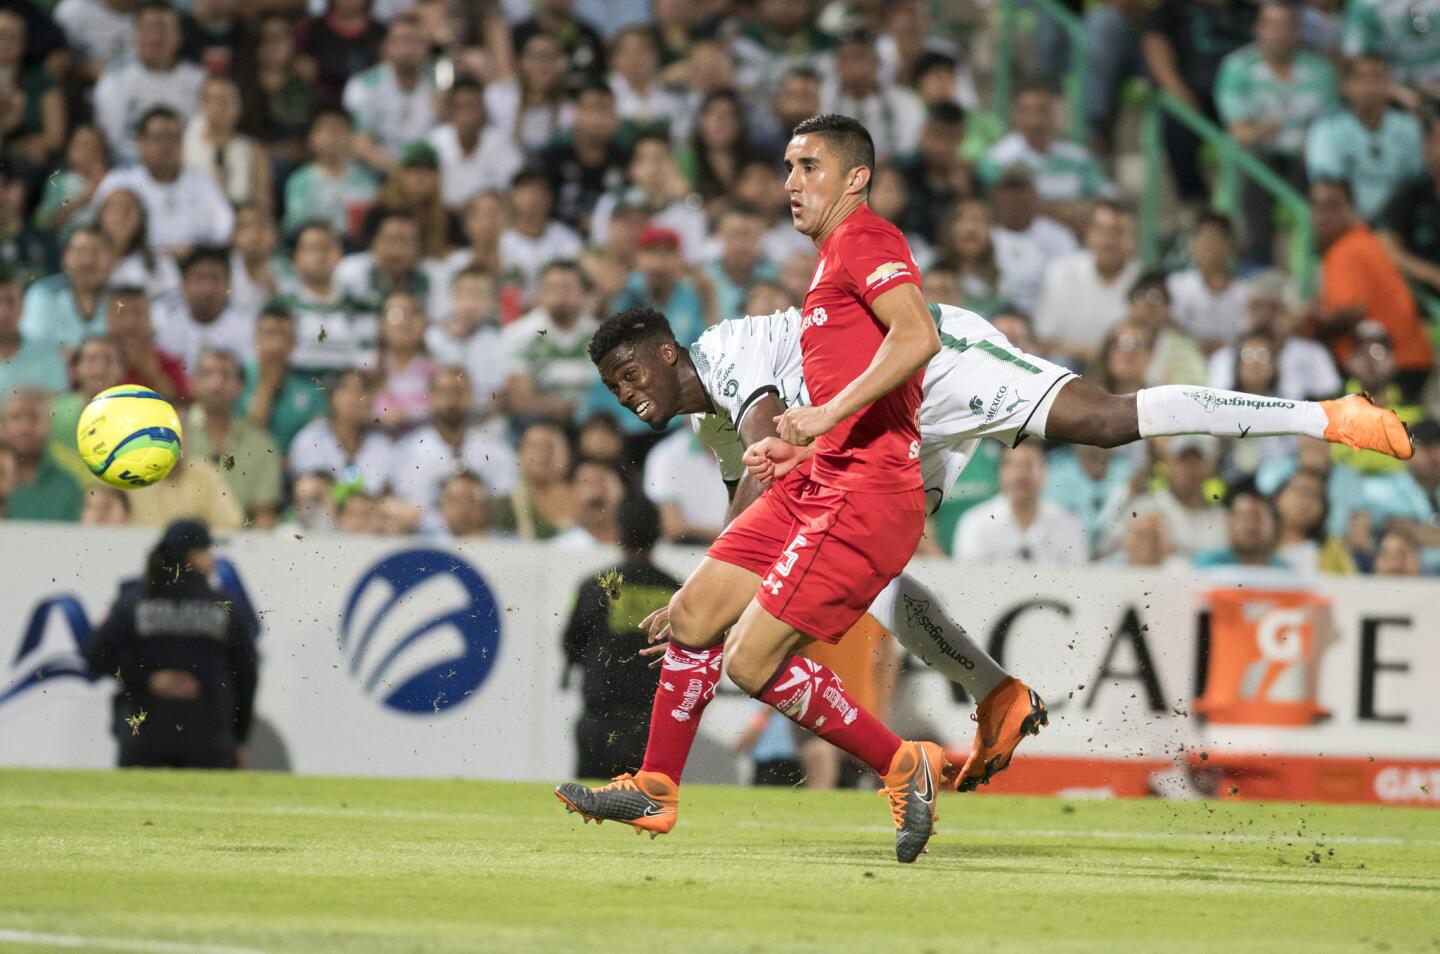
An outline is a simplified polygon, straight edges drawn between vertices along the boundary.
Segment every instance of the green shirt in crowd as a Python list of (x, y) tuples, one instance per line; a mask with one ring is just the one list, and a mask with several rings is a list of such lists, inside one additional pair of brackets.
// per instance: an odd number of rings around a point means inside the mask
[[(296, 435), (311, 420), (324, 416), (327, 408), (326, 397), (313, 376), (293, 369), (288, 370), (272, 403), (268, 424), (268, 433), (281, 454), (286, 454)], [(247, 415), (253, 401), (259, 376), (258, 363), (252, 359), (244, 364), (245, 389), (237, 408), (237, 414)]]
[(1423, 148), (1423, 135), (1419, 122), (1409, 114), (1393, 110), (1386, 112), (1377, 129), (1370, 130), (1349, 110), (1325, 116), (1310, 127), (1306, 144), (1306, 168), (1311, 181), (1336, 178), (1348, 181), (1362, 217), (1373, 224), (1383, 212), (1390, 197), (1411, 181), (1426, 176)]
[(1336, 109), (1339, 103), (1333, 68), (1324, 58), (1305, 52), (1295, 53), (1288, 79), (1279, 78), (1264, 60), (1257, 46), (1252, 44), (1230, 54), (1222, 62), (1216, 84), (1215, 99), (1220, 116), (1227, 125), (1239, 122), (1279, 122), (1280, 132), (1258, 146), (1258, 152), (1289, 157), (1299, 157), (1304, 149), (1307, 129), (1313, 122)]
[(84, 493), (78, 481), (68, 472), (57, 464), (47, 453), (40, 461), (35, 478), (31, 483), (19, 485), (5, 501), (4, 515), (7, 519), (18, 520), (75, 521), (79, 519), (84, 500)]
[(210, 461), (219, 469), (230, 491), (247, 514), (252, 514), (260, 507), (278, 507), (282, 493), (282, 459), (269, 435), (242, 417), (236, 416), (230, 422), (226, 448), (223, 454), (215, 448), (206, 429), (206, 417), (203, 409), (195, 404), (186, 416), (184, 436), (186, 454)]
[(1440, 82), (1440, 5), (1414, 0), (1350, 0), (1345, 6), (1342, 40), (1343, 52), (1351, 57), (1369, 51), (1379, 54), (1394, 67), (1398, 81), (1410, 85)]

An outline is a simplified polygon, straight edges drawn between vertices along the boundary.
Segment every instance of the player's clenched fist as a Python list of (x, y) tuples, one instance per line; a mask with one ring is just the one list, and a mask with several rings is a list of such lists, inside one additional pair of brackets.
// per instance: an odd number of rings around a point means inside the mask
[(814, 454), (813, 445), (800, 447), (775, 437), (766, 437), (748, 447), (742, 459), (751, 477), (763, 483), (769, 483), (785, 475)]
[(801, 446), (809, 445), (818, 437), (826, 433), (835, 427), (838, 421), (834, 420), (826, 405), (792, 407), (774, 419), (780, 439), (794, 445)]

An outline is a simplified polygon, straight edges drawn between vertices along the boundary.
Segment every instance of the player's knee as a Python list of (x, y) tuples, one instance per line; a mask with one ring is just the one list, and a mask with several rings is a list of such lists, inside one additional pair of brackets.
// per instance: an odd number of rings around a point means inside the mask
[(759, 654), (748, 650), (743, 642), (727, 646), (726, 659), (726, 672), (733, 683), (747, 695), (756, 696), (763, 691), (768, 680), (773, 673), (774, 667), (769, 660), (762, 659)]
[(719, 636), (710, 620), (712, 616), (705, 612), (700, 600), (688, 584), (674, 594), (669, 605), (670, 613), (671, 641), (692, 648), (700, 648), (714, 643)]

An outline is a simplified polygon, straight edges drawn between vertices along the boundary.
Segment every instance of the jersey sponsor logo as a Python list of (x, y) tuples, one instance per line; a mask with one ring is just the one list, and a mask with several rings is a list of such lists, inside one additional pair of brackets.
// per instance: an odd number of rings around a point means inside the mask
[(988, 424), (996, 418), (999, 412), (1005, 397), (1009, 392), (1008, 386), (1002, 385), (997, 391), (989, 405), (984, 418), (984, 423)]
[[(346, 658), (348, 672), (366, 694), (377, 698), (387, 708), (414, 714), (443, 712), (464, 702), (485, 683), (498, 657), (501, 629), (497, 600), (482, 575), (457, 555), (436, 549), (411, 549), (392, 554), (368, 570), (355, 586), (341, 616), (339, 648)], [(458, 637), (459, 651), (436, 652), (454, 645)]]
[(866, 277), (867, 288), (881, 285), (897, 277), (907, 276), (911, 274), (911, 266), (903, 262), (894, 261), (882, 264)]
[(808, 314), (804, 316), (801, 324), (802, 330), (812, 327), (816, 327), (823, 326), (829, 318), (824, 307), (817, 307)]
[(731, 398), (735, 397), (738, 392), (738, 383), (736, 379), (731, 378), (726, 380), (723, 386), (722, 391), (723, 396)]
[(1242, 395), (1222, 396), (1208, 389), (1186, 391), (1187, 395), (1209, 413), (1220, 407), (1239, 407), (1257, 410), (1270, 409), (1291, 410), (1296, 406), (1294, 402), (1274, 399), (1258, 398)]
[(1014, 393), (1014, 400), (1004, 408), (1007, 415), (1013, 413), (1018, 408), (1029, 403), (1031, 403), (1029, 399), (1023, 398), (1017, 390)]
[(976, 395), (970, 399), (968, 406), (972, 414), (978, 416), (984, 413), (984, 403), (980, 396)]

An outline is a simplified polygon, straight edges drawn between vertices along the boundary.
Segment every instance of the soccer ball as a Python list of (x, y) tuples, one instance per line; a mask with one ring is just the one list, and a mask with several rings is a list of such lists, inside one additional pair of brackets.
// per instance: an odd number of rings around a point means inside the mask
[(136, 385), (122, 385), (99, 392), (80, 416), (77, 434), (77, 446), (81, 457), (91, 472), (108, 484), (123, 489), (147, 486), (164, 478), (179, 460), (181, 453), (181, 425), (175, 408), (155, 391)]

